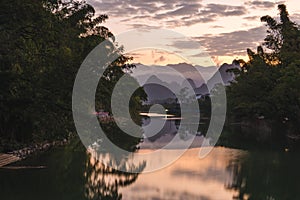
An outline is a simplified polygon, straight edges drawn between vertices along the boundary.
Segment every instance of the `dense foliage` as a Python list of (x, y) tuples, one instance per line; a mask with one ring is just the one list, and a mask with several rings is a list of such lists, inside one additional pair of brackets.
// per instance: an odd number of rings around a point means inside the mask
[[(1, 1), (1, 7), (0, 36), (1, 40), (0, 75), (0, 141), (6, 144), (19, 143), (64, 138), (74, 132), (71, 103), (73, 85), (77, 71), (87, 54), (102, 41), (108, 38), (114, 45), (114, 36), (107, 28), (101, 25), (108, 17), (104, 15), (96, 16), (94, 8), (82, 1), (75, 0), (66, 2), (58, 0), (12, 0), (10, 1)], [(110, 96), (112, 89), (118, 78), (124, 74), (124, 70), (128, 70), (135, 66), (126, 64), (131, 58), (122, 55), (122, 47), (115, 47), (112, 51), (119, 52), (119, 57), (111, 66), (99, 83), (101, 91), (97, 93), (97, 105), (99, 109), (110, 110)], [(140, 98), (132, 103), (138, 107)]]
[[(241, 71), (236, 70), (237, 76), (236, 81), (228, 87), (228, 95), (230, 111), (230, 117), (242, 122), (255, 125), (260, 124), (267, 125), (271, 130), (271, 137), (284, 138), (290, 138), (297, 139), (300, 135), (300, 43), (300, 30), (299, 26), (290, 20), (285, 4), (278, 6), (280, 17), (280, 21), (278, 22), (270, 16), (261, 17), (261, 21), (266, 23), (267, 29), (267, 35), (262, 46), (259, 46), (256, 53), (248, 49), (249, 62), (239, 61), (242, 67)], [(258, 137), (259, 131), (251, 133), (254, 137)], [(259, 119), (262, 122), (256, 123)]]

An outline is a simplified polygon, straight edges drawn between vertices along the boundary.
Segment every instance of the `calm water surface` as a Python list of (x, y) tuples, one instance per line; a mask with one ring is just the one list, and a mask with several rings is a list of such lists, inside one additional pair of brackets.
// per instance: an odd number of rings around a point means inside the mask
[[(36, 200), (41, 199), (70, 200), (115, 199), (172, 200), (187, 199), (220, 200), (240, 199), (293, 200), (300, 199), (300, 157), (290, 152), (249, 152), (240, 150), (217, 147), (204, 159), (198, 159), (199, 148), (189, 149), (181, 158), (171, 165), (158, 171), (151, 173), (129, 174), (112, 170), (99, 163), (82, 148), (71, 146), (52, 150), (37, 156), (32, 157), (7, 168), (0, 169), (0, 199), (7, 200)], [(172, 154), (174, 150), (165, 150), (160, 159), (164, 157), (165, 153)], [(138, 166), (142, 171), (146, 166)], [(34, 168), (39, 166), (46, 167), (38, 169)]]
[[(200, 149), (202, 144), (209, 145), (209, 139), (205, 138), (198, 133), (190, 133), (189, 126), (185, 125), (187, 129), (182, 133), (177, 133), (178, 127), (178, 119), (170, 120), (165, 117), (152, 119), (152, 123), (160, 123), (159, 119), (166, 121), (160, 132), (152, 136), (153, 129), (144, 128), (145, 140), (141, 143), (139, 153), (148, 153), (161, 148), (173, 140), (174, 144), (171, 148), (163, 150), (153, 159), (132, 164), (130, 160), (135, 157), (131, 155), (114, 155), (110, 153), (101, 153), (96, 155), (102, 158), (100, 159), (119, 167), (127, 167), (139, 173), (131, 174), (114, 170), (102, 164), (83, 147), (80, 142), (73, 142), (68, 146), (57, 148), (29, 158), (13, 165), (0, 169), (0, 200), (100, 200), (104, 199), (113, 200), (121, 199), (126, 200), (224, 200), (238, 199), (243, 200), (249, 199), (254, 200), (295, 200), (300, 199), (300, 158), (296, 153), (288, 152), (257, 151), (257, 152), (219, 147), (214, 148), (203, 160), (198, 157)], [(177, 154), (183, 143), (192, 140), (191, 147), (174, 163), (155, 172), (146, 173), (151, 167), (160, 163)]]

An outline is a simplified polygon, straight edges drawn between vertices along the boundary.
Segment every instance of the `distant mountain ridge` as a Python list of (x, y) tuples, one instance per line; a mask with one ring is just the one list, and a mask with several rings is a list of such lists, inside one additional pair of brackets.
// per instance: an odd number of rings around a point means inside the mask
[[(225, 85), (229, 85), (235, 78), (234, 72), (230, 72), (227, 70), (234, 69), (240, 69), (240, 65), (235, 61), (232, 62), (234, 63), (230, 64), (225, 63), (218, 68), (216, 67), (210, 67), (194, 66), (186, 63), (172, 64), (165, 66), (147, 66), (140, 64), (136, 64), (136, 67), (131, 75), (136, 78), (140, 85), (144, 87), (144, 89), (148, 96), (148, 103), (160, 103), (168, 101), (171, 99), (177, 99), (175, 94), (179, 94), (180, 90), (184, 88), (189, 88), (194, 90), (196, 95), (200, 96), (209, 94), (211, 89), (217, 84), (221, 83)], [(152, 75), (149, 77), (150, 73)]]

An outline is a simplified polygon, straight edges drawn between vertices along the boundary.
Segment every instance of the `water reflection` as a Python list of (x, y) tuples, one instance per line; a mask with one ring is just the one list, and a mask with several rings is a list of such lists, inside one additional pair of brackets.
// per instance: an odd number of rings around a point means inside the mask
[[(169, 117), (169, 115), (165, 115), (156, 113), (148, 113), (147, 117), (148, 116), (152, 116), (152, 118), (143, 118), (143, 133), (144, 131), (143, 138), (144, 136), (143, 142), (139, 145), (141, 149), (157, 149), (168, 148), (179, 149), (186, 148), (186, 144), (189, 144), (189, 147), (192, 148), (204, 146), (209, 146), (211, 138), (206, 138), (205, 136), (206, 132), (203, 132), (194, 128), (199, 124), (187, 123), (181, 123), (181, 117)], [(161, 129), (157, 131), (153, 126), (147, 126), (150, 122), (155, 125), (160, 126), (161, 122), (163, 125)], [(182, 130), (183, 131), (179, 132), (180, 125)], [(175, 137), (177, 135), (180, 137)]]
[(237, 161), (231, 161), (227, 167), (227, 171), (232, 175), (232, 182), (226, 184), (226, 188), (233, 190), (238, 192), (234, 199), (244, 200), (245, 199), (254, 200), (258, 199), (273, 200), (282, 200), (280, 199), (289, 200), (300, 199), (300, 195), (299, 191), (300, 185), (299, 179), (300, 175), (300, 158), (296, 153), (274, 152), (250, 152)]
[[(30, 169), (21, 168), (17, 170), (7, 169), (0, 169), (0, 199), (11, 200), (22, 200), (26, 199), (37, 200), (50, 200), (54, 199), (71, 200), (122, 199), (145, 200), (150, 199), (163, 200), (168, 199), (177, 200), (181, 199), (188, 200), (233, 200), (291, 200), (300, 199), (299, 189), (300, 185), (299, 179), (300, 175), (300, 156), (291, 152), (251, 152), (217, 147), (204, 159), (198, 159), (199, 148), (189, 149), (181, 158), (171, 165), (153, 173), (127, 173), (118, 171), (108, 167), (99, 162), (91, 154), (86, 152), (84, 148), (76, 148), (72, 145), (61, 149), (56, 149), (16, 164), (20, 166), (34, 166), (45, 165), (45, 169)], [(103, 153), (101, 159), (111, 162), (121, 167), (135, 168), (136, 171), (143, 172), (145, 164), (134, 166), (130, 164), (130, 156), (116, 157)], [(165, 159), (167, 155), (177, 150), (167, 149), (153, 162), (160, 162)], [(152, 151), (148, 149), (139, 151)]]
[[(122, 171), (114, 170), (117, 168), (127, 169), (129, 171), (142, 172), (145, 166), (145, 163), (140, 164), (139, 166), (135, 166), (131, 164), (126, 163), (126, 159), (124, 158), (118, 161), (109, 154), (108, 153), (104, 154), (99, 154), (95, 152), (88, 152), (88, 158), (86, 164), (86, 169), (84, 173), (84, 176), (86, 180), (85, 187), (85, 191), (86, 191), (85, 195), (87, 199), (91, 200), (98, 199), (108, 199), (117, 200), (122, 199), (122, 195), (119, 191), (120, 188), (130, 185), (136, 181), (138, 177), (139, 173), (129, 173)], [(109, 166), (103, 164), (104, 159), (105, 161), (110, 162)], [(111, 168), (112, 165), (118, 165), (114, 167), (115, 169)]]
[[(109, 123), (101, 123), (102, 127), (105, 131), (106, 137), (113, 143), (107, 143), (104, 139), (100, 137), (96, 140), (88, 147), (85, 165), (85, 169), (83, 174), (85, 179), (84, 187), (85, 189), (85, 198), (88, 200), (117, 200), (122, 199), (122, 193), (120, 193), (120, 188), (126, 187), (134, 183), (137, 179), (140, 173), (144, 170), (146, 163), (142, 161), (137, 164), (131, 162), (131, 158), (141, 140), (141, 129), (136, 129), (132, 130), (135, 137), (128, 135), (118, 128), (114, 122)], [(126, 151), (119, 151), (118, 148), (125, 150)]]
[[(201, 135), (187, 132), (186, 137), (179, 138), (174, 148), (165, 149), (154, 159), (147, 163), (142, 161), (137, 164), (131, 160), (135, 157), (128, 150), (137, 151), (137, 145), (141, 146), (139, 153), (149, 153), (170, 142), (177, 134), (179, 119), (171, 119), (166, 118), (163, 129), (156, 135), (144, 139), (143, 143), (139, 144), (141, 138), (125, 137), (119, 137), (123, 134), (114, 125), (108, 124), (105, 128), (110, 132), (109, 138), (128, 152), (123, 154), (116, 154), (106, 149), (100, 142), (95, 144), (96, 148), (86, 150), (78, 141), (63, 148), (53, 150), (16, 164), (18, 166), (46, 166), (46, 169), (35, 169), (19, 168), (18, 170), (0, 169), (0, 199), (15, 200), (22, 199), (40, 200), (56, 199), (71, 200), (98, 200), (102, 199), (115, 200), (126, 199), (141, 200), (163, 200), (167, 199), (178, 200), (182, 199), (187, 200), (232, 200), (290, 200), (300, 199), (299, 189), (300, 185), (299, 179), (300, 175), (300, 158), (297, 154), (290, 152), (270, 152), (266, 151), (254, 152), (218, 147), (214, 149), (204, 160), (199, 158), (199, 148), (207, 139)], [(181, 142), (192, 136), (196, 136), (191, 147), (196, 147), (187, 150), (183, 156), (169, 166), (151, 173), (141, 173), (147, 171), (147, 167), (156, 166), (178, 153)], [(151, 120), (163, 120), (160, 118), (155, 118)], [(186, 126), (188, 131), (190, 127)]]
[[(26, 166), (26, 167), (11, 169), (0, 169), (0, 199), (11, 200), (22, 200), (26, 199), (35, 200), (51, 200), (55, 199), (62, 200), (101, 200), (99, 199), (111, 200), (122, 199), (122, 194), (120, 188), (129, 186), (137, 180), (139, 173), (127, 173), (118, 171), (104, 165), (96, 159), (95, 155), (91, 157), (91, 153), (86, 151), (84, 147), (78, 144), (72, 144), (69, 146), (49, 151), (39, 155), (27, 159), (13, 165), (18, 166)], [(125, 167), (133, 168), (137, 171), (142, 171), (145, 166), (145, 162), (137, 166), (128, 165), (125, 155), (121, 160), (121, 155), (117, 161), (116, 158), (108, 154), (100, 155), (109, 162)], [(42, 169), (31, 168), (30, 166), (39, 166), (42, 165), (47, 167)]]
[[(270, 152), (266, 151), (256, 152), (250, 152), (239, 150), (216, 147), (205, 159), (199, 159), (197, 156), (200, 148), (190, 149), (178, 160), (172, 165), (154, 173), (146, 174), (141, 174), (136, 183), (129, 187), (121, 189), (125, 199), (155, 199), (159, 200), (168, 199), (209, 199), (213, 200), (217, 199), (228, 200), (232, 199), (237, 200), (289, 200), (300, 199), (300, 195), (299, 191), (300, 185), (299, 181), (300, 173), (300, 158), (296, 154), (281, 152)], [(165, 150), (171, 152), (175, 150)], [(157, 160), (163, 159), (163, 156)]]
[[(155, 199), (159, 200), (168, 199), (186, 199), (190, 200), (197, 199), (207, 199), (216, 200), (220, 199), (229, 200), (238, 192), (226, 189), (225, 183), (231, 183), (231, 175), (226, 168), (231, 159), (236, 159), (246, 154), (243, 151), (223, 148), (215, 148), (205, 159), (199, 159), (198, 155), (199, 151), (198, 147), (193, 149), (189, 149), (181, 158), (171, 165), (156, 172), (144, 174), (140, 174), (139, 178), (136, 183), (129, 187), (121, 189), (124, 199), (141, 199), (146, 200)], [(172, 154), (175, 150), (165, 150), (168, 154)], [(164, 158), (165, 154), (162, 154), (161, 158), (157, 158), (157, 162)]]

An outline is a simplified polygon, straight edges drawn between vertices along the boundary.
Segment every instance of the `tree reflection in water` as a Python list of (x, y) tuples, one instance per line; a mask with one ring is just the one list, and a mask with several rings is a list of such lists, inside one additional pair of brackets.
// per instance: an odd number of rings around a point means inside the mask
[[(137, 165), (131, 163), (129, 157), (130, 152), (128, 152), (128, 155), (117, 155), (110, 153), (99, 152), (94, 150), (89, 149), (86, 164), (86, 169), (84, 174), (85, 180), (85, 197), (90, 200), (103, 199), (108, 199), (117, 200), (122, 199), (122, 194), (119, 193), (119, 188), (128, 186), (135, 182), (140, 174), (144, 169), (147, 163), (143, 162)], [(114, 168), (110, 167), (113, 166)]]
[[(127, 134), (120, 129), (115, 122), (104, 123), (100, 123), (104, 131), (105, 137), (101, 137), (89, 146), (87, 151), (86, 168), (84, 173), (85, 183), (85, 197), (89, 200), (108, 199), (117, 200), (122, 199), (122, 194), (119, 193), (119, 188), (125, 187), (133, 183), (137, 180), (139, 174), (144, 170), (147, 163), (143, 162), (136, 164), (132, 163), (130, 158), (134, 152), (138, 149), (138, 145), (141, 141), (142, 133), (142, 128), (132, 128), (132, 136)], [(123, 149), (124, 151), (115, 150), (119, 148)]]
[(277, 200), (300, 199), (300, 192), (299, 194), (300, 183), (298, 179), (300, 176), (300, 158), (295, 153), (273, 152), (251, 152), (237, 160), (233, 160), (228, 164), (227, 169), (232, 178), (231, 181), (227, 182), (225, 187), (228, 189), (237, 191), (238, 194), (233, 199), (245, 200), (243, 199), (256, 200)]
[[(127, 162), (129, 160), (124, 157), (120, 159), (116, 159), (112, 154), (107, 153), (105, 154), (101, 154), (93, 152), (89, 152), (89, 155), (86, 164), (86, 170), (84, 174), (86, 180), (85, 189), (85, 194), (86, 198), (90, 200), (103, 199), (108, 199), (117, 200), (122, 199), (122, 194), (119, 193), (119, 187), (125, 187), (133, 183), (137, 180), (139, 173), (137, 172), (142, 172), (145, 167), (145, 163), (141, 163), (140, 165), (136, 166)], [(121, 171), (114, 169), (109, 165), (105, 165), (102, 161), (110, 162), (115, 168), (120, 169), (128, 169), (128, 171), (133, 171), (137, 173), (132, 173)]]

